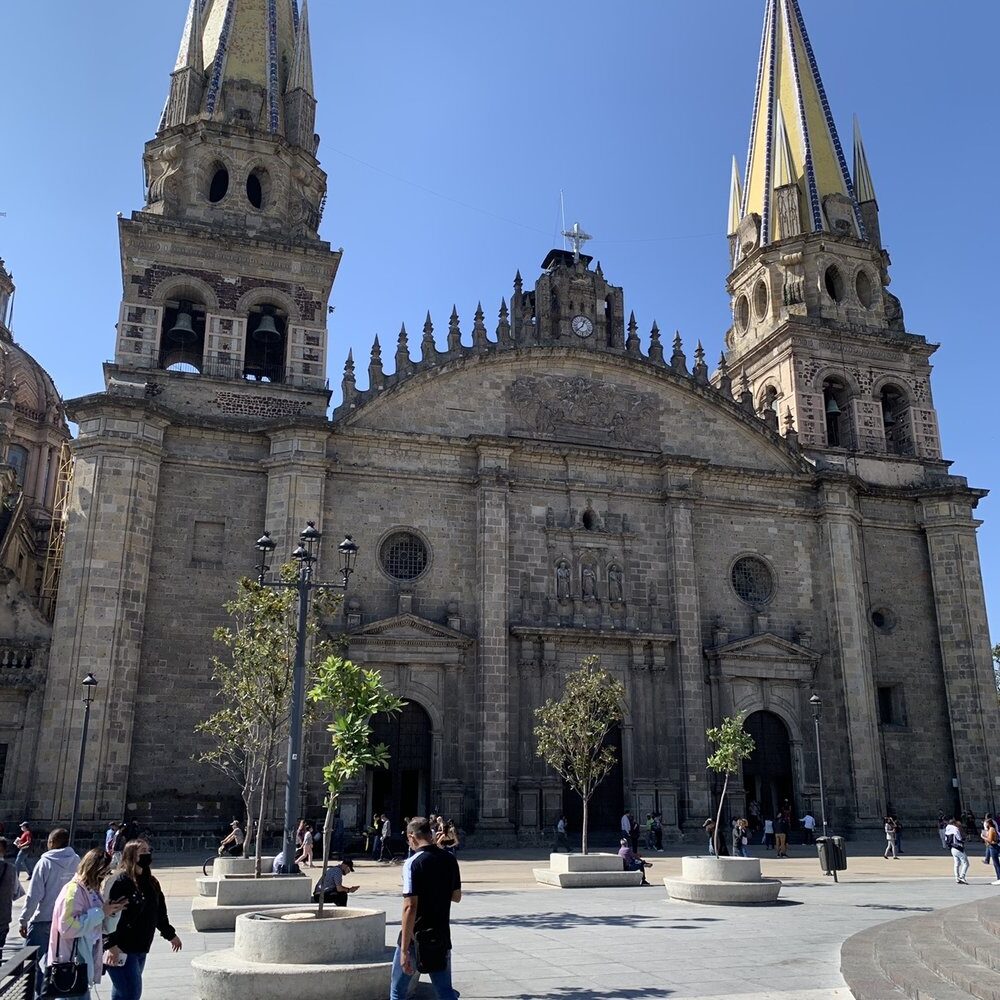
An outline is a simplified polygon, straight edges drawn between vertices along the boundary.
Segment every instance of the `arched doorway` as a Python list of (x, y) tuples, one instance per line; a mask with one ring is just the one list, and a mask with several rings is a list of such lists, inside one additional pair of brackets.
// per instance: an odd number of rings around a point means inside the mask
[(786, 801), (795, 815), (794, 790), (794, 779), (790, 741), (788, 730), (781, 718), (772, 712), (759, 711), (752, 714), (745, 720), (744, 727), (755, 743), (754, 752), (744, 764), (743, 771), (744, 787), (747, 803), (757, 800), (763, 818), (773, 818)]
[[(616, 725), (609, 732), (603, 744), (615, 750), (616, 764), (595, 791), (590, 801), (589, 812), (589, 834), (613, 834), (620, 829), (620, 823), (624, 808), (622, 753), (622, 735), (620, 727)], [(563, 788), (563, 809), (569, 827), (571, 843), (579, 841), (582, 825), (582, 800), (577, 793), (564, 783)]]
[(389, 768), (371, 768), (368, 774), (368, 806), (366, 819), (376, 812), (388, 815), (396, 830), (404, 817), (426, 815), (430, 805), (432, 754), (432, 731), (431, 720), (423, 707), (410, 700), (397, 716), (377, 715), (373, 721), (373, 744), (384, 743), (389, 749)]

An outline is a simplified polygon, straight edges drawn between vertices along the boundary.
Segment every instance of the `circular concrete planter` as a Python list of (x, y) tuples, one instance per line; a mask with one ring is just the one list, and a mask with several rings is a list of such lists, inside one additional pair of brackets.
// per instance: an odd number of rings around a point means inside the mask
[(762, 878), (759, 858), (719, 858), (712, 856), (692, 856), (682, 858), (682, 878), (665, 878), (664, 883), (671, 899), (700, 903), (724, 905), (739, 905), (771, 903), (777, 899), (781, 888), (780, 880)]
[[(234, 875), (253, 875), (255, 870), (255, 858), (219, 857), (215, 861), (212, 867), (212, 877), (219, 878)], [(262, 856), (262, 873), (267, 874), (271, 873), (274, 857), (270, 856)]]
[(290, 909), (248, 914), (238, 917), (236, 922), (235, 951), (242, 958), (257, 963), (290, 964), (332, 964), (355, 961), (363, 957), (380, 957), (385, 947), (385, 913), (380, 911), (327, 906), (321, 919), (317, 917), (315, 909)]

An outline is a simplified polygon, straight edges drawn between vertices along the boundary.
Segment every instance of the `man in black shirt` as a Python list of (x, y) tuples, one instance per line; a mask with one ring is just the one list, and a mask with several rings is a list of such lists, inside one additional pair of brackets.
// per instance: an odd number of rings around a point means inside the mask
[(413, 976), (423, 971), (429, 975), (439, 1000), (457, 1000), (459, 994), (452, 988), (451, 971), (450, 906), (461, 901), (461, 883), (458, 863), (454, 856), (434, 845), (430, 825), (426, 818), (416, 816), (406, 827), (407, 842), (415, 853), (404, 863), (402, 875), (403, 893), (402, 927), (393, 962), (390, 1000), (406, 1000)]

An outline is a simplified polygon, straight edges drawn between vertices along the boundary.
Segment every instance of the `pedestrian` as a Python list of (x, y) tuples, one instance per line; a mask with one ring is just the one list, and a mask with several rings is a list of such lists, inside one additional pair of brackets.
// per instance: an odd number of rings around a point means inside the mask
[(663, 848), (663, 832), (662, 813), (658, 811), (653, 814), (654, 818), (654, 828), (655, 848), (658, 852), (662, 852)]
[(11, 923), (13, 902), (23, 894), (16, 870), (6, 859), (8, 844), (5, 837), (0, 836), (0, 953), (5, 945)]
[(806, 843), (811, 845), (815, 840), (816, 820), (808, 810), (802, 820), (802, 824), (804, 829)]
[(343, 882), (344, 876), (354, 872), (354, 862), (347, 857), (329, 866), (326, 872), (317, 882), (312, 893), (313, 900), (318, 902), (321, 896), (324, 902), (346, 908), (348, 900), (348, 894), (358, 891), (359, 886), (346, 886)]
[(301, 842), (299, 855), (295, 858), (294, 863), (297, 866), (305, 863), (310, 868), (314, 867), (313, 860), (313, 850), (314, 846), (313, 833), (313, 828), (311, 823), (303, 823), (301, 830)]
[(960, 825), (960, 821), (953, 817), (948, 822), (945, 831), (946, 846), (950, 851), (953, 858), (955, 879), (958, 884), (968, 884), (966, 876), (969, 868), (969, 860), (965, 851), (964, 833)]
[(652, 813), (647, 813), (646, 819), (644, 824), (645, 836), (645, 848), (649, 851), (655, 849), (655, 844), (654, 821)]
[(987, 860), (993, 864), (996, 877), (993, 885), (1000, 885), (1000, 836), (998, 832), (996, 823), (991, 817), (987, 817), (982, 835), (981, 835), (986, 847)]
[(626, 810), (622, 815), (620, 823), (621, 836), (631, 839), (631, 823), (629, 814)]
[(428, 973), (439, 1000), (457, 1000), (458, 994), (452, 986), (451, 967), (450, 906), (461, 901), (461, 882), (459, 865), (455, 858), (433, 844), (430, 825), (424, 817), (416, 817), (407, 825), (407, 840), (416, 853), (404, 863), (402, 875), (403, 903), (401, 927), (392, 967), (390, 1000), (405, 1000), (414, 976), (421, 972)]
[(708, 852), (710, 856), (716, 855), (715, 840), (715, 831), (716, 825), (714, 820), (710, 818), (703, 823), (703, 829), (707, 837), (708, 845)]
[(894, 826), (894, 839), (897, 857), (903, 855), (902, 844), (902, 836), (903, 826), (896, 815), (892, 814), (890, 817)]
[[(65, 885), (73, 878), (81, 859), (69, 845), (69, 832), (63, 828), (57, 828), (50, 832), (47, 842), (47, 850), (40, 858), (34, 868), (19, 921), (19, 932), (27, 947), (36, 947), (43, 952), (48, 946), (54, 905), (59, 894)], [(36, 976), (36, 994), (41, 993), (42, 975), (40, 968)]]
[(786, 812), (780, 812), (777, 817), (774, 823), (774, 834), (777, 858), (787, 858), (787, 839), (789, 831), (789, 821)]
[(555, 844), (553, 849), (555, 853), (563, 849), (567, 853), (571, 853), (571, 849), (568, 841), (567, 830), (567, 823), (564, 815), (560, 815), (557, 821), (555, 829), (556, 837)]
[(14, 841), (13, 845), (18, 851), (14, 864), (15, 876), (23, 869), (30, 881), (32, 873), (31, 851), (32, 843), (32, 832), (28, 822), (21, 822), (20, 827), (20, 834)]
[(111, 821), (105, 835), (105, 851), (110, 859), (114, 853), (114, 846), (121, 824), (117, 821)]
[(383, 813), (381, 816), (381, 825), (380, 829), (381, 847), (379, 855), (379, 860), (387, 863), (391, 863), (393, 854), (392, 849), (392, 830), (391, 823), (387, 815)]
[(896, 841), (896, 829), (895, 824), (891, 816), (884, 816), (884, 830), (886, 841), (886, 846), (883, 857), (887, 860), (891, 855), (893, 859), (898, 859), (898, 851)]
[(441, 821), (440, 829), (434, 840), (435, 844), (450, 854), (455, 855), (459, 845), (459, 839), (457, 829), (453, 821), (449, 819), (445, 821)]
[(942, 849), (947, 849), (945, 830), (947, 825), (947, 821), (943, 813), (939, 811), (937, 823), (939, 836)]
[(89, 987), (99, 985), (102, 974), (101, 952), (103, 933), (114, 928), (118, 917), (129, 904), (127, 900), (105, 901), (101, 894), (101, 882), (110, 869), (109, 861), (103, 848), (97, 847), (85, 854), (72, 878), (60, 889), (53, 906), (50, 933), (45, 961), (46, 970), (54, 964), (81, 961), (85, 964), (88, 989), (83, 995), (83, 1000), (90, 1000), (91, 995)]
[(734, 829), (734, 855), (740, 857), (746, 858), (750, 856), (748, 852), (749, 838), (749, 825), (747, 819), (741, 818), (737, 820)]
[(124, 823), (118, 823), (115, 838), (112, 847), (111, 861), (112, 869), (119, 867), (121, 863), (123, 851), (127, 841)]
[(165, 899), (158, 880), (150, 873), (154, 858), (148, 841), (139, 839), (126, 844), (121, 866), (104, 885), (103, 896), (109, 902), (127, 901), (127, 905), (114, 928), (105, 935), (106, 960), (107, 970), (112, 982), (111, 1000), (140, 1000), (143, 987), (142, 978), (145, 964), (157, 930), (169, 944), (174, 953), (181, 951), (182, 943), (168, 919)]
[(629, 834), (630, 844), (634, 852), (638, 853), (638, 845), (641, 827), (633, 812), (628, 813), (630, 827)]
[(768, 851), (773, 849), (775, 842), (774, 823), (772, 819), (768, 818), (763, 821), (763, 832), (762, 843)]
[(371, 857), (373, 861), (379, 861), (381, 854), (381, 815), (377, 813), (373, 815), (372, 823), (369, 832), (371, 848)]

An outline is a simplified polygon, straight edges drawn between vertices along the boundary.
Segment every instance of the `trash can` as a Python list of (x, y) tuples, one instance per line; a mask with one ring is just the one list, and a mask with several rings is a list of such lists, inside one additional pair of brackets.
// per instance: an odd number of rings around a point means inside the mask
[(836, 881), (836, 873), (847, 869), (847, 859), (844, 838), (839, 836), (820, 837), (816, 840), (819, 862), (824, 873), (833, 873)]

